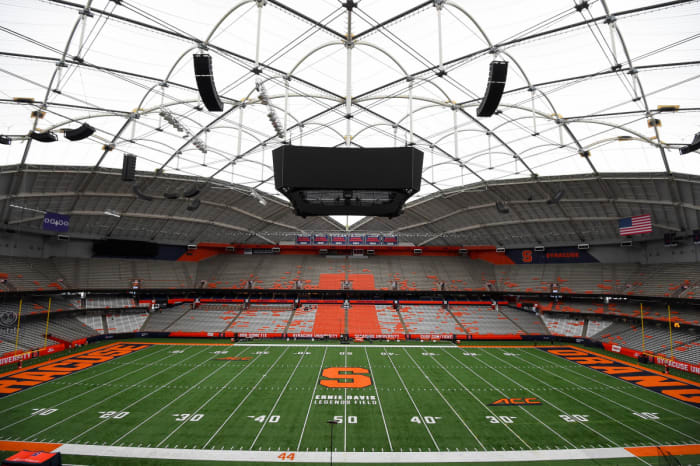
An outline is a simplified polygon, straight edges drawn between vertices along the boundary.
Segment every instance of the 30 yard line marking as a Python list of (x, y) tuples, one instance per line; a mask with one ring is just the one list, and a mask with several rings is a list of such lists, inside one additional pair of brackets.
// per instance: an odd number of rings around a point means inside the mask
[[(496, 416), (493, 410), (492, 410), (485, 404), (468, 388), (450, 371), (441, 364), (436, 358), (432, 357), (435, 363), (436, 363), (451, 377), (459, 384), (462, 389), (468, 393), (480, 404), (488, 411), (491, 415)], [(529, 449), (532, 449), (528, 443), (524, 440), (506, 423), (499, 423), (507, 429), (517, 438)]]
[[(601, 380), (581, 373), (574, 369), (583, 366), (564, 358), (556, 358), (557, 362), (560, 363), (560, 367), (579, 376), (594, 382), (597, 384), (624, 394), (629, 397), (634, 398), (642, 402), (669, 413), (685, 419), (696, 424), (700, 424), (700, 420), (691, 418), (673, 410), (655, 403), (650, 400), (640, 397), (634, 394), (634, 390), (625, 390), (612, 385), (612, 383), (618, 383), (623, 384), (627, 387), (630, 387), (630, 383), (621, 381), (615, 377), (610, 376), (597, 371), (591, 371), (588, 373), (601, 375)], [(531, 353), (540, 360), (547, 360), (540, 357), (540, 352)], [(653, 395), (654, 392), (645, 389), (643, 393)], [(603, 382), (603, 378), (611, 381), (611, 385)], [(633, 387), (641, 389), (639, 386), (633, 385)]]
[(269, 373), (272, 369), (286, 353), (289, 348), (285, 348), (283, 352), (280, 355), (260, 378), (256, 384), (253, 387), (238, 404), (234, 410), (233, 410), (219, 427), (203, 446), (202, 448), (206, 448), (213, 439), (223, 428), (248, 398), (255, 390)]
[[(159, 410), (152, 414), (147, 418), (117, 439), (112, 443), (115, 444), (126, 437), (134, 431), (136, 430), (166, 408), (197, 386), (197, 385), (191, 387), (185, 392), (181, 394), (176, 398), (160, 408)], [(242, 369), (231, 379), (212, 396), (212, 398), (217, 395), (250, 366), (251, 365), (247, 365)], [(230, 361), (227, 361), (218, 368), (203, 379), (198, 384), (207, 379), (225, 367), (229, 365)], [(181, 427), (186, 424), (186, 422), (182, 422), (164, 439), (155, 447), (160, 447), (165, 440), (166, 440)], [(247, 349), (243, 349), (242, 351), (236, 354), (237, 357), (244, 353)], [(206, 403), (193, 412), (198, 413), (201, 409), (209, 400)]]
[[(601, 394), (598, 393), (583, 386), (583, 390), (593, 394), (598, 397), (606, 401), (614, 404), (630, 411), (631, 412), (635, 411), (635, 409), (609, 398), (605, 397)], [(693, 441), (696, 441), (697, 439), (665, 423), (658, 420), (648, 419), (655, 423), (659, 424), (684, 436), (688, 438)], [(562, 377), (544, 368), (540, 368), (541, 370), (561, 379), (566, 380)], [(653, 441), (659, 444), (659, 442), (645, 435), (648, 439)], [(629, 426), (626, 427), (630, 428)]]
[[(92, 404), (69, 416), (61, 419), (53, 423), (49, 426), (35, 433), (28, 436), (27, 440), (62, 423), (114, 397), (123, 393), (124, 391), (120, 390), (106, 398), (103, 398), (97, 402)], [(154, 377), (170, 369), (170, 367), (168, 367), (131, 385), (128, 387), (130, 388)], [(88, 392), (82, 392), (80, 394), (62, 402), (59, 405), (65, 402), (78, 398)], [(1, 429), (0, 430), (9, 427), (25, 420), (26, 418), (6, 426)], [(132, 375), (136, 372), (142, 370), (140, 369), (133, 373), (129, 373), (119, 378), (121, 378)], [(186, 359), (188, 359), (197, 356), (200, 353), (196, 353)], [(143, 369), (147, 368), (152, 364), (157, 364), (152, 362), (151, 364), (144, 366)]]
[[(526, 408), (521, 406), (520, 410), (538, 422), (548, 430), (558, 437), (573, 448), (578, 448), (574, 444), (555, 430), (553, 429), (546, 423), (532, 413)], [(456, 361), (460, 365), (468, 370), (474, 375), (489, 385), (493, 389), (503, 397), (507, 397), (504, 391), (496, 388), (490, 381), (485, 378), (451, 354), (448, 350), (443, 350), (445, 354), (446, 354)]]
[(397, 369), (390, 355), (387, 353), (387, 357), (395, 371), (404, 389), (420, 418), (422, 423), (434, 444), (437, 450), (440, 451), (439, 447), (428, 426), (423, 416), (417, 406), (407, 387)]
[(468, 431), (474, 438), (481, 447), (483, 449), (486, 451), (486, 447), (479, 439), (474, 432), (470, 429), (466, 423), (449, 402), (442, 393), (435, 385), (431, 379), (427, 375), (424, 371), (422, 367), (418, 364), (416, 362), (406, 348), (404, 351), (409, 358), (419, 370), (440, 397), (450, 409)]
[[(295, 367), (281, 391), (274, 404), (267, 416), (250, 446), (249, 449), (252, 450), (259, 437), (264, 429), (283, 395), (300, 364), (306, 355), (304, 354), (299, 358)], [(304, 351), (306, 354), (308, 347)]]
[(382, 406), (377, 386), (369, 356), (368, 355), (367, 347), (365, 345), (364, 349), (365, 353), (368, 363), (368, 368), (372, 377), (372, 381), (374, 386), (380, 412), (385, 429), (386, 434), (389, 445), (391, 451), (393, 451), (393, 447), (391, 441), (390, 436), (387, 425), (385, 416), (384, 415)]
[(324, 367), (325, 358), (327, 353), (327, 348), (324, 348), (324, 351), (318, 374), (314, 383), (314, 387), (309, 404), (304, 422), (297, 446), (297, 450), (299, 450), (304, 434), (311, 409), (315, 395), (316, 390), (319, 384), (319, 380), (321, 376), (322, 371)]
[[(120, 361), (119, 358), (97, 365), (92, 368), (98, 370), (104, 366), (108, 369), (91, 376), (63, 386), (54, 390), (51, 390), (44, 394), (30, 399), (24, 402), (15, 404), (8, 408), (0, 410), (0, 414), (13, 410), (26, 404), (31, 403), (48, 396), (55, 397), (57, 393), (89, 380), (105, 375), (115, 370), (122, 369), (119, 365), (109, 368), (110, 363), (119, 361), (123, 365), (132, 364), (142, 359), (150, 357), (166, 349), (159, 349), (159, 351), (152, 352), (144, 351), (135, 352), (121, 357), (127, 357), (133, 355), (139, 356), (134, 361), (128, 362)], [(76, 375), (88, 373), (90, 371), (78, 371), (61, 377), (61, 380), (70, 378), (74, 379)], [(30, 390), (41, 387), (47, 387), (47, 384), (40, 384), (35, 386), (26, 388), (16, 394), (28, 392)], [(97, 387), (75, 396), (81, 396), (91, 391), (102, 387)], [(118, 380), (122, 377), (113, 380)], [(101, 347), (96, 347), (96, 349)]]
[[(183, 377), (196, 369), (200, 369), (200, 365), (196, 365), (188, 370), (179, 374), (178, 376), (163, 384), (159, 387), (124, 407), (119, 410), (124, 411), (148, 398), (154, 394), (162, 390), (171, 383)], [(74, 442), (77, 439), (109, 420), (110, 419), (105, 419), (95, 424), (81, 433), (69, 440), (68, 443)], [(187, 391), (191, 390), (198, 385), (194, 385), (187, 390)], [(196, 355), (202, 354), (205, 350), (195, 354)], [(173, 367), (169, 367), (170, 370)], [(207, 378), (212, 375), (210, 374)]]
[[(579, 423), (580, 425), (589, 430), (597, 435), (601, 438), (616, 446), (620, 446), (619, 444), (603, 434), (591, 427), (586, 423)], [(566, 412), (550, 401), (540, 395), (534, 390), (529, 390), (531, 393), (549, 404), (551, 407), (564, 414), (566, 414)], [(495, 368), (493, 370), (498, 373), (503, 377), (509, 380), (520, 387), (525, 390), (524, 386)], [(505, 362), (502, 359), (490, 353), (486, 352), (487, 355), (501, 362)]]

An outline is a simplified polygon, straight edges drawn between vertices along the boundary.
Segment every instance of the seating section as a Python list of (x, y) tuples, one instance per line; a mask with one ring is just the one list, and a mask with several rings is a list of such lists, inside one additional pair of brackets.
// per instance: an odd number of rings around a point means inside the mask
[(47, 332), (46, 321), (43, 317), (23, 318), (20, 324), (19, 340), (17, 341), (16, 327), (4, 329), (0, 343), (0, 354), (14, 351), (16, 340), (18, 344), (17, 349), (23, 351), (37, 349), (58, 343), (52, 337), (65, 341), (73, 341), (97, 335), (96, 330), (82, 322), (74, 316), (56, 314), (49, 319), (48, 334)]
[(191, 304), (185, 303), (169, 308), (164, 308), (151, 312), (149, 316), (142, 327), (141, 331), (151, 331), (153, 332), (164, 331), (171, 325), (185, 314), (191, 309)]
[(367, 305), (353, 304), (348, 311), (348, 332), (351, 338), (357, 335), (378, 335), (382, 334), (382, 329), (379, 324), (377, 310), (374, 305)]
[(293, 305), (287, 304), (281, 305), (258, 305), (252, 306), (247, 310), (242, 311), (238, 317), (233, 322), (227, 330), (232, 332), (243, 333), (284, 333), (286, 327), (292, 315), (292, 309)]
[(612, 321), (602, 320), (594, 320), (588, 319), (588, 326), (586, 332), (586, 337), (591, 337), (601, 332), (606, 329), (611, 325), (612, 325)]
[(241, 305), (237, 304), (201, 304), (198, 308), (190, 310), (177, 320), (172, 323), (166, 330), (170, 332), (222, 332), (226, 330), (241, 309)]
[(396, 310), (393, 306), (377, 306), (376, 309), (378, 324), (382, 335), (402, 335), (406, 333), (406, 331)]
[(313, 330), (317, 311), (317, 305), (313, 304), (304, 304), (295, 310), (294, 314), (291, 319), (287, 330), (287, 334), (311, 334)]
[(543, 319), (550, 333), (554, 335), (561, 335), (573, 337), (583, 337), (584, 326), (585, 322), (583, 318), (578, 319), (576, 318), (563, 317), (547, 315), (543, 315)]
[[(85, 300), (85, 309), (122, 309), (135, 308), (137, 306), (133, 298), (126, 297), (97, 296), (99, 297), (87, 297)], [(79, 301), (76, 307), (79, 308)]]
[(126, 313), (124, 314), (106, 314), (105, 316), (108, 333), (131, 333), (140, 331), (141, 328), (148, 317), (148, 313)]
[(520, 329), (529, 334), (545, 334), (549, 333), (541, 318), (534, 312), (517, 309), (514, 309), (501, 306), (499, 307), (499, 311), (502, 315), (507, 317), (511, 321)]
[(412, 334), (432, 334), (436, 335), (447, 334), (463, 334), (464, 332), (457, 321), (453, 318), (451, 314), (440, 305), (405, 305), (400, 307), (399, 311), (406, 327), (407, 333)]
[(104, 334), (108, 333), (103, 320), (101, 313), (97, 312), (89, 313), (77, 316), (76, 317), (79, 321), (99, 334)]
[(336, 304), (318, 304), (317, 309), (316, 316), (313, 327), (313, 334), (318, 335), (337, 335), (345, 333), (345, 310), (342, 305)]
[(489, 306), (469, 305), (471, 306), (459, 305), (450, 306), (452, 313), (465, 329), (468, 334), (487, 335), (512, 335), (525, 333), (520, 329), (510, 320), (498, 311)]

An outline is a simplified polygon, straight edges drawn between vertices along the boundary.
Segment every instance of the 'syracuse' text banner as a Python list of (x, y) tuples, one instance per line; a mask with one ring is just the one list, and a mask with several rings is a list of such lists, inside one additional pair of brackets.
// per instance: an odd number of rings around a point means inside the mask
[(42, 229), (59, 232), (68, 232), (70, 223), (70, 216), (64, 215), (59, 214), (51, 212), (46, 212), (43, 220), (43, 224)]

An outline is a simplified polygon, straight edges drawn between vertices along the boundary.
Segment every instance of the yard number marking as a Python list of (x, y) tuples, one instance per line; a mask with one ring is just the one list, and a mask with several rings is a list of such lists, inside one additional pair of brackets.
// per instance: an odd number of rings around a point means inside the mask
[(173, 414), (176, 418), (175, 420), (179, 422), (185, 422), (189, 421), (196, 422), (201, 420), (204, 416), (204, 414), (200, 414), (198, 413), (196, 414), (185, 413), (181, 414)]
[(488, 419), (490, 423), (495, 424), (501, 423), (504, 424), (511, 424), (515, 421), (512, 421), (518, 417), (514, 416), (486, 416), (486, 419)]
[(130, 414), (130, 412), (122, 411), (123, 412), (111, 411), (101, 411), (98, 413), (102, 414), (98, 417), (101, 419), (121, 419), (125, 417)]
[(422, 421), (421, 418), (417, 416), (413, 416), (410, 421), (410, 422), (420, 424), (424, 421), (426, 425), (427, 424), (436, 424), (437, 420), (441, 420), (441, 417), (429, 416), (422, 416)]
[(588, 422), (589, 415), (584, 415), (574, 414), (568, 415), (564, 414), (558, 416), (566, 422), (574, 423), (572, 422)]
[(36, 408), (32, 409), (33, 413), (31, 413), (32, 416), (37, 415), (42, 416), (46, 416), (51, 414), (57, 411), (57, 409), (49, 408), (43, 408), (37, 409), (39, 408)]
[(651, 420), (655, 420), (659, 419), (658, 413), (644, 412), (633, 412), (633, 414), (643, 419)]

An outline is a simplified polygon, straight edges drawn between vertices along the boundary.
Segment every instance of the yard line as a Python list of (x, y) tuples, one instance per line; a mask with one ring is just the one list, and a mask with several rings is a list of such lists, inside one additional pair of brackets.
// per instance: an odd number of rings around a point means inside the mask
[[(554, 434), (573, 448), (577, 448), (575, 444), (574, 444), (536, 416), (523, 406), (520, 406), (520, 410), (525, 413), (544, 426), (548, 430)], [(488, 380), (483, 377), (478, 373), (448, 352), (449, 351), (443, 350), (446, 354), (454, 359), (460, 365), (468, 370), (473, 374), (486, 383), (494, 390), (502, 396), (507, 397), (504, 391), (497, 388)], [(492, 366), (491, 370), (495, 370)]]
[[(121, 408), (120, 411), (123, 411), (139, 403), (145, 399), (162, 390), (167, 385), (179, 379), (193, 371), (200, 368), (200, 365), (195, 365), (187, 371), (181, 373), (175, 378), (170, 380), (166, 383), (160, 384), (160, 386), (154, 390), (150, 392), (126, 406)], [(68, 443), (72, 442), (94, 429), (100, 425), (108, 421), (110, 419), (105, 419), (95, 424), (81, 433), (69, 440)], [(188, 389), (188, 391), (196, 387), (198, 383)], [(197, 353), (197, 355), (202, 353), (206, 350)], [(164, 370), (170, 369), (172, 367), (169, 367)], [(210, 374), (207, 378), (212, 375)]]
[[(620, 446), (619, 444), (606, 436), (597, 431), (586, 423), (579, 423), (580, 425), (593, 432), (600, 437), (603, 438), (612, 444), (616, 446)], [(545, 401), (555, 409), (559, 411), (564, 414), (566, 414), (566, 412), (554, 404), (548, 401), (543, 397), (533, 390), (531, 388), (530, 392), (534, 394), (539, 398)], [(525, 387), (510, 377), (498, 370), (497, 368), (492, 369), (512, 382), (524, 389)], [(492, 354), (486, 353), (491, 357), (495, 358), (500, 362), (508, 363), (503, 360)], [(580, 401), (578, 399), (571, 397), (573, 399)], [(508, 364), (512, 367), (516, 367), (515, 366)], [(562, 391), (558, 390), (558, 392), (563, 393)], [(581, 401), (581, 403), (585, 405), (586, 404)], [(592, 409), (590, 406), (586, 405), (587, 406)]]
[[(492, 415), (496, 416), (495, 412), (492, 410), (485, 404), (468, 388), (457, 378), (455, 377), (453, 373), (446, 368), (435, 358), (431, 357), (438, 365), (460, 385), (460, 387), (468, 393)], [(529, 449), (531, 449), (530, 445), (524, 440), (506, 423), (499, 424), (505, 427), (516, 437)]]
[[(574, 367), (583, 367), (579, 364), (564, 358), (557, 358), (560, 362), (564, 362), (559, 367), (571, 372), (605, 387), (608, 389), (612, 389), (626, 395), (626, 396), (634, 398), (657, 408), (685, 419), (696, 424), (700, 424), (699, 420), (688, 417), (680, 413), (640, 397), (620, 388), (605, 383), (597, 379), (574, 370)], [(601, 374), (608, 377), (613, 380), (620, 380), (615, 377), (600, 373)], [(536, 355), (540, 353), (534, 352), (532, 354), (539, 359), (546, 360)], [(598, 374), (599, 372), (596, 371), (592, 373)], [(571, 367), (566, 367), (570, 365), (574, 365)], [(623, 383), (628, 384), (628, 381)]]
[[(343, 402), (344, 410), (344, 419), (343, 423), (344, 433), (344, 438), (343, 451), (347, 451), (347, 424), (348, 426), (347, 417), (347, 388), (344, 388), (344, 398)], [(347, 360), (347, 348), (344, 352), (344, 367), (348, 367)]]
[[(593, 394), (598, 397), (606, 401), (608, 401), (620, 407), (630, 410), (630, 412), (634, 412), (635, 410), (612, 399), (607, 398), (596, 392), (587, 388), (582, 386), (583, 390)], [(659, 420), (649, 419), (651, 421), (657, 424), (659, 424), (684, 436), (694, 441), (697, 441), (697, 439)], [(563, 379), (563, 377), (542, 368), (540, 369), (551, 374), (559, 378)], [(636, 429), (628, 428), (636, 431)]]
[(258, 433), (248, 449), (252, 450), (254, 445), (257, 441), (259, 437), (264, 429), (283, 395), (296, 371), (306, 354), (308, 347), (307, 347), (299, 359), (294, 369), (290, 375), (287, 381), (270, 411), (268, 415), (264, 421)]
[(297, 447), (297, 450), (299, 450), (303, 437), (313, 402), (315, 395), (316, 390), (319, 384), (319, 380), (322, 372), (327, 352), (327, 347), (326, 347), (323, 354), (321, 363), (317, 377), (314, 383), (314, 387), (309, 404), (304, 422), (302, 429)]
[[(165, 405), (163, 406), (157, 411), (141, 422), (123, 435), (112, 442), (112, 444), (115, 444), (136, 430), (166, 408), (203, 382), (213, 375), (215, 374), (225, 367), (228, 366), (231, 361), (227, 361), (199, 382), (198, 384), (193, 386)], [(213, 396), (215, 396), (228, 386), (229, 383), (237, 377), (249, 367), (251, 367), (248, 365), (240, 371), (225, 385)], [(175, 430), (170, 433), (166, 438), (168, 438), (181, 427), (187, 423), (182, 421)], [(235, 355), (238, 357), (248, 349), (244, 349)], [(165, 439), (155, 446), (159, 448)], [(194, 412), (197, 413), (203, 407), (201, 406)]]
[[(123, 390), (122, 390), (87, 407), (71, 415), (60, 420), (40, 431), (27, 437), (28, 439), (55, 426), (56, 425), (66, 421), (91, 408), (103, 402), (123, 393)], [(86, 391), (53, 406), (59, 406), (66, 402), (79, 398), (85, 394), (102, 387), (96, 387), (87, 391)], [(126, 388), (131, 388), (146, 381), (169, 369), (167, 368), (137, 382)], [(117, 380), (134, 374), (150, 366), (156, 364), (155, 362), (149, 364), (138, 370), (124, 375), (114, 380)], [(26, 420), (28, 418), (24, 418), (13, 423), (2, 427), (0, 431)], [(198, 353), (191, 356), (188, 359), (193, 357), (200, 353)]]
[[(117, 366), (84, 379), (66, 385), (62, 387), (31, 399), (21, 403), (15, 404), (8, 408), (0, 410), (0, 414), (17, 408), (26, 404), (34, 402), (47, 396), (55, 397), (56, 394), (61, 391), (73, 387), (78, 384), (107, 374), (122, 367)], [(135, 359), (137, 360), (127, 363), (121, 363), (122, 365), (131, 364), (141, 359), (149, 357), (160, 352), (165, 351), (165, 348), (159, 348), (158, 351), (151, 353), (146, 352), (139, 354), (139, 352), (133, 353), (141, 356)], [(26, 388), (18, 393), (24, 393), (31, 389), (43, 386), (44, 384)], [(61, 379), (79, 374), (83, 371), (78, 371), (61, 377)], [(116, 362), (117, 358), (94, 367), (95, 369), (99, 368), (102, 364), (106, 365), (112, 362)], [(90, 390), (85, 392), (81, 392), (80, 396), (95, 389)], [(112, 381), (118, 380), (123, 377), (120, 377)]]
[(202, 449), (206, 448), (213, 439), (223, 428), (247, 399), (255, 390), (281, 358), (285, 355), (289, 348), (285, 348), (283, 352), (280, 355), (260, 378), (258, 381), (246, 395), (239, 403), (234, 410), (230, 413), (226, 419), (219, 427), (216, 431), (203, 446)]
[(421, 422), (426, 429), (437, 450), (440, 451), (439, 447), (428, 426), (423, 416), (417, 406), (407, 387), (399, 373), (389, 353), (386, 354), (399, 379), (404, 389), (420, 418), (422, 422)]
[(453, 407), (423, 370), (421, 366), (417, 363), (406, 349), (404, 351), (409, 358), (419, 370), (431, 385), (435, 391), (442, 399), (452, 411), (455, 415), (483, 449), (486, 450), (485, 446), (479, 439), (474, 432), (470, 429), (466, 423)]
[(378, 404), (387, 436), (388, 443), (391, 451), (393, 451), (393, 447), (391, 441), (387, 425), (382, 406), (377, 387), (376, 380), (373, 375), (373, 372), (370, 359), (368, 355), (367, 347), (365, 345), (364, 349), (368, 363), (368, 367), (373, 380), (372, 381), (373, 386), (374, 386), (377, 397)]

